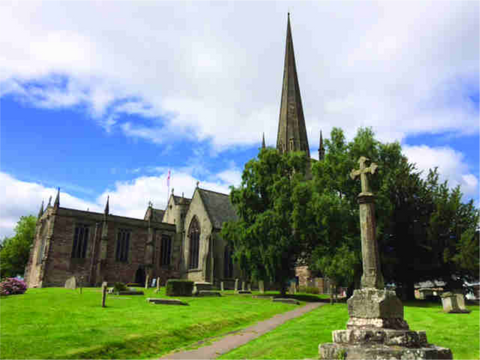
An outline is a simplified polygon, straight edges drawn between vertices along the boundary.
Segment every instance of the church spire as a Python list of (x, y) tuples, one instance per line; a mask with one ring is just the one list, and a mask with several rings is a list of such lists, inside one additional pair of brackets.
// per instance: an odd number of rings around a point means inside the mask
[(266, 148), (265, 141), (265, 136), (263, 132), (262, 139), (262, 149), (265, 149)]
[(320, 139), (318, 153), (319, 151), (319, 160), (323, 160), (325, 155), (325, 150), (323, 145), (323, 141), (322, 132), (320, 129)]
[(109, 215), (109, 194), (107, 197), (106, 205), (104, 211), (104, 215), (105, 217)]
[(304, 116), (296, 67), (290, 21), (290, 15), (288, 12), (287, 31), (283, 81), (277, 141), (277, 148), (281, 153), (285, 152), (302, 150), (306, 152), (310, 159), (310, 153)]

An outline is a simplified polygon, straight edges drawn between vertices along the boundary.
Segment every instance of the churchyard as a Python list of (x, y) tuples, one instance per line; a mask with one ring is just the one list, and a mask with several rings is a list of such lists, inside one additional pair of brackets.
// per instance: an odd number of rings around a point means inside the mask
[[(85, 359), (94, 358), (156, 358), (175, 350), (202, 346), (197, 343), (203, 339), (210, 339), (206, 344), (212, 343), (215, 338), (301, 306), (307, 301), (328, 301), (327, 295), (296, 294), (299, 305), (272, 302), (269, 297), (262, 298), (257, 291), (244, 295), (235, 295), (233, 291), (224, 291), (222, 297), (180, 297), (188, 306), (157, 305), (147, 303), (146, 298), (167, 298), (163, 286), (157, 295), (152, 288), (144, 290), (144, 296), (123, 296), (107, 295), (106, 308), (101, 307), (101, 288), (83, 288), (83, 291), (58, 288), (30, 289), (24, 294), (0, 298), (1, 344), (1, 358), (23, 359), (38, 358), (50, 359), (55, 358)], [(331, 342), (333, 330), (345, 328), (348, 317), (346, 303), (325, 305), (296, 319), (291, 320), (268, 333), (222, 356), (222, 358), (260, 358), (269, 359), (318, 358), (318, 344)], [(426, 330), (429, 342), (450, 348), (456, 359), (479, 359), (479, 306), (467, 305), (471, 314), (445, 314), (440, 303), (417, 302), (405, 303), (405, 318), (413, 330)], [(274, 292), (269, 292), (265, 295), (279, 295)]]

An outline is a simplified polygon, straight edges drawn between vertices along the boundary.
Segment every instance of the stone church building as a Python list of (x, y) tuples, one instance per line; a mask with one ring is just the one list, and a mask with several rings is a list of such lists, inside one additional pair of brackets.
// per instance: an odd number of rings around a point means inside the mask
[[(25, 273), (25, 277), (28, 287), (63, 286), (68, 278), (75, 276), (84, 284), (98, 285), (104, 282), (144, 283), (147, 275), (150, 279), (160, 277), (162, 283), (171, 278), (179, 278), (218, 283), (223, 280), (226, 284), (233, 284), (235, 278), (243, 278), (241, 271), (232, 261), (232, 250), (219, 234), (224, 222), (237, 217), (228, 195), (200, 188), (198, 184), (191, 198), (171, 194), (166, 209), (155, 209), (149, 204), (143, 220), (110, 214), (108, 199), (103, 213), (98, 213), (60, 207), (60, 190), (52, 206), (50, 202), (45, 210), (41, 207), (38, 217), (34, 241)], [(290, 22), (288, 17), (283, 80), (277, 141), (277, 148), (279, 152), (305, 151), (310, 163), (310, 152), (297, 75)], [(309, 279), (309, 271), (305, 267), (297, 269), (301, 285)], [(323, 160), (324, 150), (320, 132), (319, 158)], [(264, 137), (262, 147), (266, 147)]]

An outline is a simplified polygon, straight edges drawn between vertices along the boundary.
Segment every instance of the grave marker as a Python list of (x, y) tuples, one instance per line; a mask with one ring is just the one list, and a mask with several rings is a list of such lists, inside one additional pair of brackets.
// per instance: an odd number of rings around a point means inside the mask
[(76, 290), (77, 286), (77, 280), (75, 276), (71, 276), (73, 277), (68, 278), (65, 283), (65, 288), (69, 289)]

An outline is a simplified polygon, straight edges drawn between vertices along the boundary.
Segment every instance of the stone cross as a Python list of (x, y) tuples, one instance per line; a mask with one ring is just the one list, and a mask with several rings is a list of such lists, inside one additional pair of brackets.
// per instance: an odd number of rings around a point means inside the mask
[(360, 165), (360, 169), (351, 171), (350, 175), (353, 180), (360, 175), (362, 191), (358, 196), (361, 233), (361, 240), (363, 271), (361, 282), (362, 288), (369, 288), (384, 289), (384, 284), (383, 277), (381, 273), (378, 247), (376, 239), (376, 231), (374, 197), (369, 188), (368, 183), (367, 173), (374, 174), (378, 166), (374, 162), (367, 168), (365, 163), (368, 159), (362, 156), (358, 161)]
[(363, 156), (361, 156), (358, 161), (360, 165), (360, 169), (358, 170), (352, 170), (349, 176), (353, 179), (360, 175), (361, 181), (361, 185), (362, 193), (370, 193), (369, 185), (368, 182), (367, 173), (371, 173), (373, 175), (378, 167), (377, 164), (373, 163), (368, 167), (366, 167), (365, 162), (369, 160), (369, 159)]

